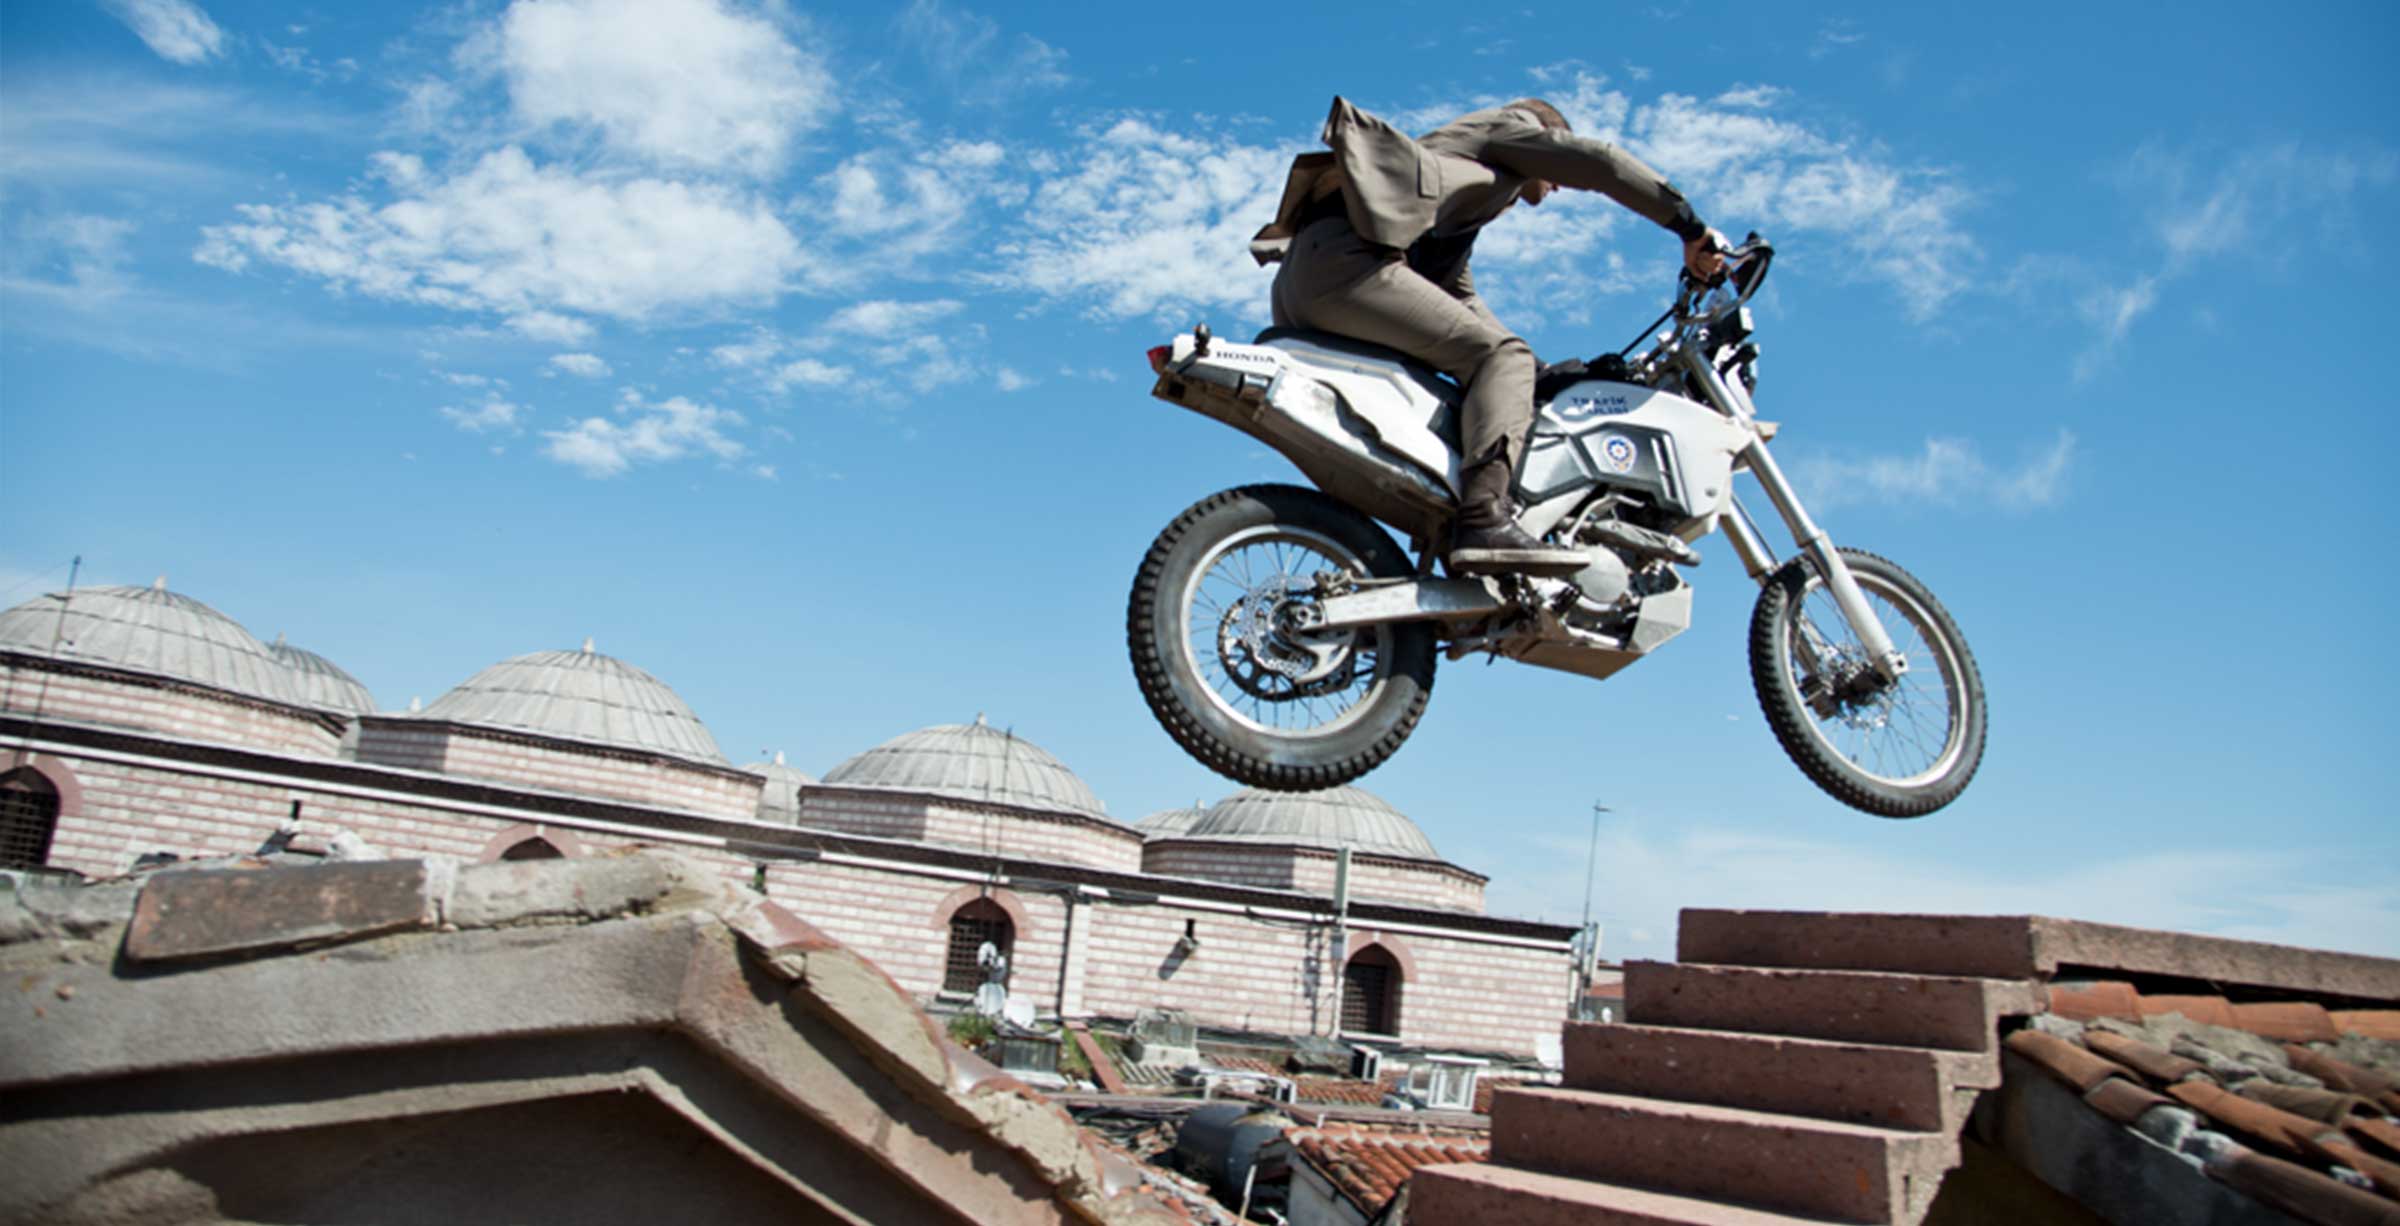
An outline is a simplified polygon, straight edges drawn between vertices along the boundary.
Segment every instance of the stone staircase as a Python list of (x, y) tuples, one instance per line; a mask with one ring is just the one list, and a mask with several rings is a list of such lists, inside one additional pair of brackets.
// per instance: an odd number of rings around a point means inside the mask
[(1686, 911), (1677, 963), (1629, 963), (1624, 984), (1628, 1024), (1569, 1024), (1563, 1086), (1502, 1090), (1493, 1101), (1490, 1164), (1420, 1168), (1409, 1188), (1412, 1223), (1764, 1226), (1830, 1222), (1914, 1225), (1922, 1221), (1945, 1175), (1960, 1161), (1959, 1136), (1977, 1092), (1999, 1085), (1999, 1020), (2038, 1011), (2044, 996), (2021, 942), (1994, 942), (1990, 925), (1936, 918)]

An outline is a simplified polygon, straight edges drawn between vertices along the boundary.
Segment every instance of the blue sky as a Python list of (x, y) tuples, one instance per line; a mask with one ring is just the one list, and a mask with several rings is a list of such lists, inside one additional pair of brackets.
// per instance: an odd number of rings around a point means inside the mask
[[(1693, 905), (2047, 913), (2400, 955), (2387, 541), (2400, 525), (2380, 485), (2396, 432), (2382, 354), (2400, 164), (2389, 5), (2183, 6), (2166, 22), (2124, 8), (1583, 4), (1285, 6), (1273, 27), (1192, 6), (745, 3), (732, 0), (495, 0), (425, 6), (65, 0), (0, 10), (0, 603), (61, 587), (77, 554), (87, 582), (168, 582), (248, 625), (330, 656), (398, 709), (509, 655), (596, 641), (677, 688), (738, 763), (777, 749), (812, 774), (911, 728), (988, 716), (1063, 758), (1123, 820), (1228, 792), (1154, 727), (1123, 661), (1124, 592), (1148, 539), (1187, 504), (1227, 485), (1295, 477), (1252, 441), (1148, 398), (1143, 350), (1201, 318), (1228, 334), (1263, 324), (1267, 280), (1243, 250), (1335, 92), (1413, 126), (1532, 93), (1664, 169), (1721, 230), (1765, 230), (1782, 254), (1761, 308), (1763, 413), (1786, 423), (1777, 450), (1832, 535), (1914, 569), (1952, 608), (1980, 658), (1993, 703), (1987, 763), (1961, 802), (1913, 824), (1864, 818), (1819, 795), (1785, 760), (1754, 707), (1741, 651), (1752, 592), (1721, 542), (1706, 545), (1694, 628), (1607, 684), (1474, 660), (1445, 666), (1415, 740), (1363, 784), (1413, 816), (1449, 858), (1491, 875), (1494, 912), (1575, 920), (1595, 799), (1605, 802), (1596, 903), (1613, 956), (1670, 953), (1675, 908)], [(1660, 310), (1675, 243), (1604, 199), (1573, 193), (1498, 223), (1479, 247), (1478, 282), (1546, 358), (1614, 350)]]

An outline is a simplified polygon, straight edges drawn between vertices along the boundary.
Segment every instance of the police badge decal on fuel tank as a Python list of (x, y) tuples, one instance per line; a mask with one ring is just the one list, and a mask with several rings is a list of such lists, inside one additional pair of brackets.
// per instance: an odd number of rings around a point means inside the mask
[(1603, 436), (1598, 451), (1601, 461), (1610, 471), (1621, 475), (1631, 472), (1635, 465), (1638, 452), (1633, 441), (1622, 435), (1612, 433)]

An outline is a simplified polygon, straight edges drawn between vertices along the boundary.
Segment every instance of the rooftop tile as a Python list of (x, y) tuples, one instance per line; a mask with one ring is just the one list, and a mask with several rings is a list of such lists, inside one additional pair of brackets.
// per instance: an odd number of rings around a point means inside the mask
[(1375, 1129), (1363, 1125), (1286, 1130), (1286, 1139), (1309, 1164), (1324, 1175), (1344, 1197), (1370, 1217), (1382, 1211), (1419, 1166), (1486, 1162), (1490, 1156), (1488, 1135), (1457, 1130)]

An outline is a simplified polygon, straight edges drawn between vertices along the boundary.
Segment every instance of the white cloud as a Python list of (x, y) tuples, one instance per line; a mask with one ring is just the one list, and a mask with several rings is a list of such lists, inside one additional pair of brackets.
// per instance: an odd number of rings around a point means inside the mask
[(337, 290), (464, 311), (491, 311), (514, 316), (510, 324), (530, 336), (567, 344), (585, 343), (590, 327), (559, 313), (578, 312), (639, 321), (661, 313), (698, 312), (772, 300), (801, 267), (799, 242), (758, 198), (730, 188), (643, 178), (612, 181), (537, 163), (522, 150), (511, 146), (487, 154), (453, 177), (435, 173), (413, 156), (383, 152), (373, 168), (393, 198), (378, 206), (357, 193), (313, 204), (238, 206), (242, 221), (205, 228), (195, 259), (234, 272), (260, 261), (324, 280)]
[(851, 244), (835, 261), (856, 280), (874, 272), (911, 271), (927, 255), (959, 249), (985, 213), (1022, 204), (1026, 189), (1003, 171), (1004, 148), (992, 142), (952, 142), (914, 152), (879, 149), (852, 156), (816, 180), (813, 192), (792, 201), (792, 210), (820, 217), (827, 239)]
[(889, 337), (899, 333), (920, 329), (931, 322), (957, 314), (965, 306), (961, 301), (944, 299), (912, 303), (887, 300), (865, 301), (840, 309), (824, 323), (824, 332), (875, 338)]
[[(2329, 884), (2342, 879), (2341, 867), (2311, 853), (2247, 848), (2203, 848), (2059, 863), (2045, 860), (2021, 872), (1947, 858), (1861, 850), (1833, 843), (1702, 827), (1663, 833), (1613, 819), (1601, 828), (1594, 896), (1607, 920), (1603, 953), (1613, 958), (1672, 957), (1677, 911), (1689, 907), (1957, 914), (2039, 914), (2389, 956), (2400, 955), (2400, 898), (2390, 891)], [(1550, 836), (1518, 852), (1519, 871), (1496, 875), (1490, 909), (1497, 914), (1579, 915), (1586, 847), (1583, 837)]]
[(2120, 185), (2146, 204), (2155, 237), (2166, 251), (2170, 273), (2203, 259), (2249, 253), (2277, 260), (2293, 249), (2350, 227), (2349, 203), (2364, 191), (2390, 187), (2400, 176), (2400, 155), (2386, 149), (2323, 151), (2288, 141), (2225, 153), (2173, 153), (2154, 145), (2142, 148), (2126, 159)]
[(1789, 96), (1790, 91), (1781, 87), (1760, 84), (1737, 87), (1719, 95), (1714, 101), (1715, 105), (1727, 107), (1764, 110), (1771, 109)]
[(848, 367), (826, 363), (812, 358), (799, 358), (783, 365), (770, 375), (768, 382), (772, 390), (781, 393), (795, 386), (822, 387), (837, 386), (851, 381), (854, 375)]
[(2078, 383), (2093, 378), (2104, 368), (2128, 335), (2134, 322), (2150, 311), (2157, 302), (2160, 276), (2153, 275), (2139, 278), (2129, 285), (2097, 287), (2087, 290), (2077, 301), (2078, 312), (2096, 329), (2096, 339), (2077, 358), (2072, 372)]
[(780, 335), (763, 328), (754, 330), (748, 340), (716, 346), (710, 350), (710, 360), (716, 365), (738, 370), (754, 368), (772, 359), (785, 349), (786, 341)]
[(1263, 320), (1268, 279), (1247, 255), (1249, 235), (1273, 216), (1284, 172), (1295, 149), (1246, 146), (1221, 137), (1194, 138), (1163, 131), (1139, 119), (1125, 119), (1104, 130), (1087, 134), (1035, 188), (1017, 234), (999, 243), (987, 279), (998, 286), (1088, 303), (1093, 314), (1171, 319), (1213, 309)]
[(1848, 249), (1845, 264), (1894, 287), (1913, 316), (1925, 319), (1973, 283), (1981, 251), (1957, 220), (1972, 203), (1972, 194), (1937, 168), (1902, 166), (1765, 112), (1782, 99), (1752, 86), (1734, 106), (1670, 94), (1633, 113), (1629, 148), (1676, 181), (1704, 217), (1726, 230), (1745, 222), (1772, 231), (1822, 231), (1839, 238)]
[(555, 369), (583, 378), (594, 379), (608, 378), (613, 372), (612, 367), (604, 359), (589, 353), (565, 353), (551, 356), (548, 364)]
[(544, 431), (543, 455), (595, 478), (618, 476), (638, 464), (653, 464), (706, 455), (728, 464), (743, 457), (748, 448), (725, 432), (745, 424), (741, 414), (695, 403), (681, 396), (653, 404), (629, 389), (620, 399), (615, 418), (587, 417), (560, 431)]
[(130, 258), (126, 243), (137, 227), (129, 220), (92, 215), (73, 214), (36, 218), (22, 224), (15, 241), (0, 249), (0, 285), (10, 292), (39, 295), (81, 312), (99, 310), (134, 287), (126, 268)]
[(534, 310), (510, 315), (505, 322), (510, 330), (531, 340), (560, 345), (581, 345), (590, 343), (597, 330), (587, 321), (549, 311)]
[(1005, 393), (1012, 393), (1034, 385), (1037, 381), (1011, 368), (1005, 366), (998, 369), (994, 376), (996, 388)]
[(2400, 182), (2400, 154), (2381, 148), (2327, 152), (2281, 142), (2229, 153), (2179, 154), (2149, 145), (2128, 156), (2118, 182), (2148, 217), (2149, 234), (2161, 250), (2156, 271), (2102, 281), (2098, 272), (2068, 262), (2033, 260), (2020, 276), (2082, 284), (2071, 296), (2079, 315), (2093, 331), (2093, 340), (2075, 359), (2073, 374), (2078, 381), (2090, 379), (2106, 367), (2129, 337), (2134, 323), (2152, 310), (2168, 285), (2214, 261), (2277, 263), (2317, 258), (2317, 249), (2340, 246), (2358, 223), (2352, 212), (2359, 197)]
[(773, 21), (735, 11), (717, 0), (516, 0), (501, 19), (496, 33), (462, 53), (470, 59), (489, 54), (506, 77), (513, 112), (533, 128), (586, 128), (596, 131), (610, 148), (658, 166), (769, 176), (783, 167), (795, 138), (819, 124), (833, 106), (835, 86), (823, 67), (791, 42)]
[(896, 20), (902, 44), (914, 48), (962, 100), (982, 104), (998, 103), (1028, 93), (1059, 88), (1068, 83), (1065, 53), (1030, 35), (1004, 36), (995, 21), (933, 0), (913, 0)]
[(1826, 507), (1871, 501), (1949, 505), (1992, 505), (2016, 510), (2055, 506), (2064, 499), (2075, 460), (2077, 436), (2062, 427), (2051, 443), (2032, 452), (2015, 466), (1995, 466), (1984, 459), (1973, 442), (1954, 438), (1928, 438), (1920, 452), (1904, 455), (1846, 456), (1802, 453), (1790, 462), (1795, 484), (1811, 505)]
[(189, 0), (102, 0), (104, 6), (134, 31), (160, 57), (179, 64), (196, 65), (221, 54), (225, 35), (200, 7)]
[(495, 395), (487, 398), (482, 404), (468, 408), (445, 406), (439, 410), (442, 415), (463, 431), (477, 434), (498, 431), (514, 434), (521, 432), (520, 420), (524, 411), (523, 407), (506, 401)]

